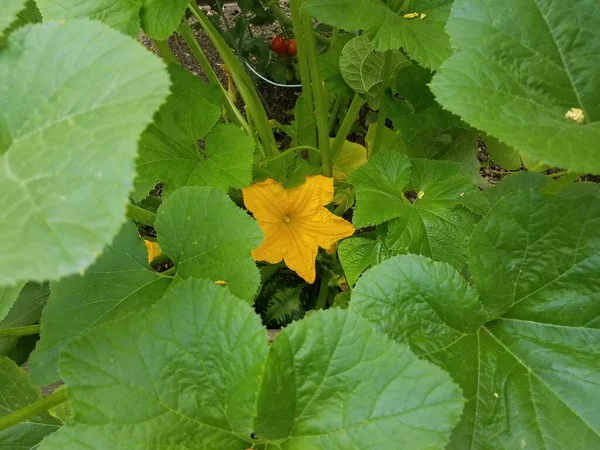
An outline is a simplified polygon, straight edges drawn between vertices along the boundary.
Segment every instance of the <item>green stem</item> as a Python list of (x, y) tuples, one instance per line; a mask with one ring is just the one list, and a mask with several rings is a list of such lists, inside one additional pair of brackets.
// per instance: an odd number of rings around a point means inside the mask
[(330, 113), (328, 125), (329, 130), (331, 131), (336, 120), (339, 109), (343, 100), (344, 100), (344, 96), (342, 95), (338, 95), (335, 100), (333, 107)]
[(357, 118), (362, 107), (365, 102), (357, 93), (353, 99), (341, 123), (331, 149), (331, 157), (333, 162), (335, 162), (344, 142), (349, 134), (353, 125)]
[(143, 225), (145, 225), (153, 227), (156, 218), (156, 214), (133, 204), (129, 203), (126, 209), (126, 216), (132, 220)]
[(386, 120), (388, 103), (386, 100), (386, 95), (390, 85), (390, 77), (392, 56), (392, 52), (388, 50), (385, 53), (385, 57), (383, 71), (382, 90), (380, 100), (380, 106), (378, 116), (377, 124), (371, 156), (375, 155), (381, 148), (382, 143), (385, 130), (385, 124)]
[(326, 301), (328, 296), (329, 286), (328, 286), (331, 275), (327, 271), (323, 271), (321, 278), (321, 283), (319, 287), (319, 291), (317, 301), (315, 306), (315, 310), (324, 309), (326, 305)]
[[(295, 28), (292, 20), (281, 10), (277, 3), (273, 2), (267, 5), (268, 6), (282, 26), (286, 28)], [(312, 33), (317, 40), (326, 45), (331, 46), (332, 40), (320, 34), (320, 33), (313, 29)], [(295, 30), (295, 35), (297, 38), (299, 37)]]
[(14, 336), (25, 336), (38, 334), (40, 330), (40, 324), (25, 326), (0, 329), (0, 338)]
[[(328, 111), (326, 97), (321, 79), (317, 57), (316, 44), (315, 40), (312, 34), (312, 21), (309, 15), (301, 15), (301, 21), (303, 29), (303, 36), (306, 46), (306, 53), (308, 61), (312, 91), (315, 108), (318, 136), (318, 147), (321, 153), (322, 172), (327, 177), (332, 177), (332, 163), (330, 149), (328, 118)], [(290, 0), (296, 2), (299, 0)]]
[(226, 90), (221, 83), (205, 55), (196, 38), (191, 27), (188, 22), (184, 19), (178, 30), (183, 37), (210, 82), (216, 84), (220, 89), (222, 95), (229, 119), (235, 122), (243, 128), (250, 136), (254, 135), (253, 130), (237, 108)]
[[(309, 64), (307, 56), (308, 56), (302, 25), (300, 7), (300, 3), (296, 0), (292, 0), (289, 5), (290, 7), (294, 33), (296, 38), (297, 52), (297, 57), (299, 65), (302, 88), (302, 96), (307, 104), (309, 110), (314, 112), (314, 102), (311, 88)], [(315, 165), (320, 164), (320, 155), (315, 159), (309, 158), (309, 161)], [(316, 129), (310, 130), (311, 136), (309, 142), (316, 137)], [(308, 140), (308, 135), (304, 138)]]
[(155, 45), (159, 51), (165, 62), (179, 64), (177, 59), (171, 50), (166, 41), (154, 40)]
[(11, 427), (36, 416), (61, 403), (67, 400), (67, 389), (60, 389), (53, 392), (53, 393), (32, 403), (27, 406), (2, 417), (0, 417), (0, 432)]
[(206, 15), (194, 2), (190, 2), (188, 7), (215, 46), (220, 56), (226, 64), (230, 74), (243, 100), (247, 107), (263, 147), (268, 155), (276, 155), (278, 151), (275, 140), (269, 121), (267, 114), (253, 84), (244, 67), (225, 41), (209, 18)]

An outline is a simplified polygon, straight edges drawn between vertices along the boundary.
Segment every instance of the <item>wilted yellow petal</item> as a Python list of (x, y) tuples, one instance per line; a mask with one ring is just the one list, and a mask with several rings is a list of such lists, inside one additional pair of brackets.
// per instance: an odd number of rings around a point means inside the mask
[(313, 283), (316, 277), (315, 262), (319, 246), (328, 250), (339, 240), (354, 233), (354, 227), (350, 223), (328, 211), (324, 206), (331, 202), (333, 195), (333, 179), (318, 175), (308, 177), (303, 185), (286, 191), (281, 184), (269, 179), (243, 190), (245, 206), (252, 212), (265, 236), (263, 243), (251, 252), (254, 259), (275, 263), (279, 262), (283, 259), (286, 265), (309, 283)]
[(223, 280), (217, 280), (213, 283), (216, 285), (223, 286), (227, 285), (227, 282)]
[(576, 121), (578, 123), (583, 123), (585, 120), (585, 116), (583, 110), (579, 108), (571, 108), (565, 115), (566, 118), (569, 119)]
[(150, 263), (155, 259), (162, 254), (162, 251), (158, 243), (147, 240), (144, 240), (144, 244), (147, 250), (148, 256), (148, 262)]
[(419, 13), (415, 12), (411, 13), (405, 14), (402, 16), (407, 19), (412, 19), (419, 16)]
[(420, 20), (423, 20), (427, 15), (425, 13), (421, 13), (420, 18)]

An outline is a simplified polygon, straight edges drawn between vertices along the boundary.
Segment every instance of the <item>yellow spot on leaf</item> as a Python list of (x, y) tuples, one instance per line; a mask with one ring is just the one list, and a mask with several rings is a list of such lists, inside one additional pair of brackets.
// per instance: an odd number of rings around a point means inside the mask
[(425, 194), (424, 191), (419, 191), (417, 194), (417, 198), (420, 199), (422, 199), (423, 198)]
[(284, 189), (282, 184), (271, 178), (243, 189), (244, 203), (247, 209), (252, 212), (264, 234), (265, 238), (261, 245), (252, 251), (252, 255), (256, 261), (265, 261), (274, 264), (283, 260), (288, 267), (309, 283), (314, 283), (316, 275), (315, 261), (319, 247), (330, 250), (337, 241), (353, 234), (354, 228), (351, 223), (331, 213), (325, 206), (332, 201), (334, 192), (333, 179), (318, 175), (307, 177), (305, 183), (292, 189)]
[(420, 20), (423, 20), (427, 15), (425, 13), (421, 13), (420, 18)]
[(148, 254), (148, 262), (150, 263), (155, 259), (162, 254), (162, 251), (158, 243), (146, 240), (144, 240), (144, 244), (147, 250)]
[(405, 14), (402, 16), (407, 19), (411, 19), (415, 18), (419, 16), (419, 13), (415, 12), (411, 13)]
[(569, 119), (576, 121), (578, 123), (583, 123), (585, 120), (585, 116), (583, 111), (579, 108), (571, 108), (565, 115), (566, 118)]
[(223, 280), (217, 280), (213, 283), (216, 285), (223, 286), (227, 285), (227, 282)]
[(493, 394), (495, 398), (499, 398), (499, 394), (495, 392), (493, 393), (495, 394)]

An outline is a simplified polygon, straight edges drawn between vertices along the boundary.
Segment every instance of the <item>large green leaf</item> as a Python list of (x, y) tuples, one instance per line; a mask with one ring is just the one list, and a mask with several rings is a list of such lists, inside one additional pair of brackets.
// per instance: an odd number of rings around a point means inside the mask
[[(356, 92), (365, 95), (369, 104), (372, 109), (378, 109), (380, 106), (384, 79), (383, 75), (384, 69), (385, 53), (376, 51), (375, 48), (366, 35), (361, 35), (352, 39), (344, 46), (339, 59), (339, 63), (341, 74), (348, 86)], [(388, 83), (390, 79), (394, 79), (400, 70), (404, 67), (413, 65), (403, 54), (398, 51), (391, 51), (391, 56)]]
[(25, 284), (25, 282), (20, 282), (11, 286), (0, 286), (0, 320), (4, 319), (4, 318), (8, 313), (17, 299), (21, 290)]
[(484, 304), (494, 314), (502, 314), (510, 308), (507, 316), (538, 314), (543, 314), (544, 323), (579, 326), (585, 326), (592, 317), (597, 320), (600, 310), (600, 203), (594, 197), (584, 197), (578, 200), (549, 196), (529, 191), (524, 191), (514, 196), (500, 200), (486, 219), (473, 233), (470, 244), (470, 267)]
[(159, 208), (155, 225), (158, 235), (158, 241), (164, 253), (171, 257), (177, 268), (176, 279), (180, 280), (192, 277), (210, 279), (214, 281), (225, 281), (233, 294), (252, 303), (260, 282), (260, 274), (249, 252), (260, 244), (263, 238), (262, 232), (256, 222), (232, 202), (226, 194), (214, 188), (206, 187), (187, 187), (179, 189), (170, 195)]
[(122, 230), (93, 265), (82, 275), (73, 275), (51, 284), (51, 293), (48, 303), (42, 314), (41, 338), (30, 358), (30, 370), (32, 378), (38, 385), (47, 385), (59, 379), (57, 363), (59, 351), (72, 339), (101, 323), (112, 320), (130, 312), (139, 310), (153, 304), (164, 295), (171, 283), (172, 278), (161, 275), (152, 270), (148, 263), (147, 251), (142, 240), (137, 234), (136, 227), (131, 223), (126, 223)]
[(27, 0), (8, 0), (3, 2), (3, 6), (0, 12), (0, 39), (3, 35), (3, 32), (8, 29), (11, 24), (17, 19), (17, 14), (25, 8), (25, 4)]
[[(478, 300), (477, 292), (450, 266), (414, 256), (397, 256), (364, 273), (353, 292), (350, 309), (365, 315), (375, 327), (399, 341), (408, 343), (415, 352), (446, 369), (461, 386), (467, 401), (461, 423), (454, 431), (449, 448), (549, 448), (590, 449), (600, 447), (600, 421), (596, 406), (600, 400), (598, 365), (600, 358), (600, 280), (599, 235), (600, 205), (591, 197), (569, 200), (528, 192), (524, 192), (500, 201), (486, 218), (476, 226), (471, 247), (471, 270), (477, 272), (475, 287), (481, 291), (482, 304)], [(500, 294), (514, 290), (516, 299), (506, 312), (506, 299), (491, 292), (492, 278)], [(485, 305), (488, 310), (505, 310), (504, 315), (485, 324), (481, 314)], [(567, 226), (564, 217), (570, 218), (571, 226)]]
[(338, 256), (344, 272), (348, 286), (353, 287), (359, 277), (372, 263), (372, 256), (377, 241), (360, 237), (353, 237), (342, 241), (338, 247)]
[(356, 188), (357, 202), (353, 217), (354, 226), (361, 227), (380, 224), (403, 214), (409, 206), (403, 195), (404, 188), (409, 184), (411, 177), (411, 162), (407, 156), (392, 150), (385, 150), (371, 157), (368, 163), (354, 171), (349, 178), (349, 182)]
[(395, 343), (373, 330), (360, 316), (338, 309), (318, 312), (287, 327), (269, 348), (267, 334), (259, 318), (248, 305), (232, 296), (227, 289), (206, 280), (185, 280), (150, 310), (99, 326), (75, 340), (61, 353), (60, 372), (69, 389), (69, 397), (75, 412), (74, 421), (43, 442), (41, 450), (73, 448), (104, 449), (112, 448), (245, 449), (262, 443), (281, 449), (324, 448), (394, 448), (398, 444), (416, 449), (443, 448), (459, 418), (463, 403), (460, 391), (447, 374), (428, 362), (417, 359), (407, 346)]
[[(25, 326), (34, 324), (40, 320), (43, 307), (45, 306), (50, 292), (49, 285), (46, 283), (40, 284), (31, 282), (26, 284), (20, 292), (16, 301), (4, 319), (0, 321), (0, 329)], [(9, 357), (17, 362), (17, 364), (21, 364), (27, 360), (30, 352), (35, 344), (36, 336), (27, 336), (21, 337), (13, 336), (0, 339), (0, 355)]]
[[(600, 137), (600, 42), (597, 36), (600, 20), (596, 3), (585, 0), (574, 0), (568, 3), (536, 0), (509, 0), (502, 2), (494, 0), (456, 0), (447, 26), (456, 52), (444, 64), (432, 81), (432, 89), (441, 104), (474, 126), (481, 129), (527, 155), (557, 166), (581, 172), (600, 172), (600, 153), (596, 150)], [(564, 116), (572, 108), (582, 109), (586, 120), (581, 124)]]
[[(143, 200), (159, 181), (164, 183), (164, 192), (169, 193), (177, 188), (189, 185), (209, 185), (225, 190), (230, 187), (241, 188), (248, 186), (252, 180), (252, 168), (254, 148), (254, 140), (234, 124), (222, 124), (215, 126), (221, 115), (221, 98), (217, 86), (210, 84), (204, 84), (201, 80), (172, 63), (169, 68), (173, 82), (172, 94), (157, 114), (154, 121), (142, 136), (139, 148), (140, 155), (137, 161), (137, 171), (135, 200)], [(196, 142), (205, 137), (204, 148), (200, 151)]]
[[(393, 50), (403, 47), (409, 56), (425, 67), (432, 69), (437, 69), (443, 60), (450, 56), (451, 52), (449, 39), (444, 29), (449, 12), (452, 0), (412, 0), (408, 3), (391, 0), (304, 0), (303, 5), (307, 11), (321, 21), (348, 31), (366, 30), (376, 49), (380, 51)], [(417, 18), (408, 19), (402, 16), (406, 13), (412, 13), (416, 11), (426, 15), (423, 19)]]
[(34, 1), (32, 0), (4, 0), (0, 14), (0, 48), (4, 45), (5, 37), (12, 31), (26, 24), (41, 22), (41, 17)]
[(158, 0), (37, 0), (39, 8), (45, 20), (58, 20), (78, 18), (87, 18), (101, 21), (107, 25), (131, 36), (138, 36), (140, 25), (147, 35), (154, 39), (164, 40), (176, 30), (186, 10), (188, 2), (184, 0), (172, 0), (168, 1)]
[[(26, 373), (11, 360), (0, 355), (0, 418), (41, 399), (39, 390), (32, 386)], [(59, 429), (60, 425), (59, 421), (46, 412), (41, 413), (27, 419), (7, 429), (0, 432), (0, 450), (30, 449), (35, 447), (43, 438)]]
[(11, 284), (18, 280), (46, 280), (84, 271), (119, 230), (125, 218), (125, 209), (133, 182), (137, 140), (168, 93), (169, 79), (163, 63), (129, 38), (97, 22), (74, 20), (26, 27), (11, 33), (8, 47), (0, 53), (0, 189), (0, 237), (4, 266), (0, 276), (0, 285)]
[(281, 449), (351, 448), (370, 449), (393, 448), (427, 449), (444, 447), (448, 440), (449, 433), (460, 416), (462, 405), (461, 392), (447, 375), (434, 366), (419, 359), (404, 345), (397, 345), (373, 330), (361, 316), (336, 308), (311, 314), (304, 320), (292, 323), (276, 338), (269, 352), (258, 403), (258, 414), (255, 431), (258, 437), (278, 444)]
[(257, 394), (268, 348), (268, 336), (258, 317), (248, 305), (232, 296), (227, 289), (206, 280), (187, 280), (172, 290), (150, 310), (98, 326), (71, 343), (61, 354), (60, 373), (68, 387), (69, 399), (75, 412), (75, 423), (66, 426), (42, 444), (41, 449), (139, 449), (162, 448), (195, 449), (244, 449), (250, 447)]
[[(387, 231), (381, 240), (390, 254), (409, 253), (423, 254), (437, 260), (448, 262), (461, 269), (467, 259), (467, 243), (475, 224), (487, 210), (488, 203), (473, 183), (470, 177), (462, 174), (460, 165), (451, 162), (416, 159), (409, 160), (405, 155), (391, 151), (384, 151), (377, 154), (365, 165), (353, 172), (350, 179), (357, 192), (357, 203), (352, 221), (358, 228), (395, 219), (387, 224)], [(411, 190), (416, 197), (413, 202), (408, 201), (404, 193)]]
[(353, 95), (353, 91), (344, 80), (340, 66), (340, 59), (344, 46), (354, 37), (351, 33), (341, 35), (327, 50), (327, 51), (317, 56), (321, 76), (324, 80), (327, 91), (336, 95), (342, 95), (349, 98)]

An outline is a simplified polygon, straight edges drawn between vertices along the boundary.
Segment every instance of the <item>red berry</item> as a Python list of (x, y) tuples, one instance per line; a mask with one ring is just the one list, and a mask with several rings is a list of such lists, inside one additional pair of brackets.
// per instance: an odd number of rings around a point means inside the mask
[(286, 47), (286, 43), (282, 36), (276, 36), (272, 39), (271, 44), (271, 49), (278, 54), (282, 52), (287, 52)]
[(297, 54), (297, 50), (296, 41), (295, 39), (290, 39), (286, 44), (287, 53), (293, 56)]

